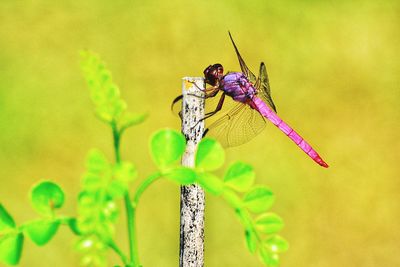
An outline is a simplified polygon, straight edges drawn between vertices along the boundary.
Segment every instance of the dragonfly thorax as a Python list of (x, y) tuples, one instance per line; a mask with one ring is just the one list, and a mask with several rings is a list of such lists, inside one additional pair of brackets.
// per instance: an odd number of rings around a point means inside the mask
[(220, 88), (228, 95), (232, 97), (236, 101), (244, 103), (248, 103), (249, 100), (253, 99), (257, 92), (253, 85), (251, 84), (243, 73), (239, 72), (230, 72), (224, 76), (221, 82)]

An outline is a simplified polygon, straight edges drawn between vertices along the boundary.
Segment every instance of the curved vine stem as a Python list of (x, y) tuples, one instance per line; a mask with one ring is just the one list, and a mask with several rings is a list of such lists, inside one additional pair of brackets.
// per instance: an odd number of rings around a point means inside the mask
[(161, 174), (157, 172), (157, 173), (151, 175), (143, 181), (136, 191), (132, 203), (130, 199), (131, 198), (126, 198), (128, 195), (125, 196), (125, 203), (128, 208), (129, 205), (130, 209), (128, 213), (127, 211), (127, 215), (129, 215), (128, 219), (128, 223), (130, 227), (130, 238), (132, 235), (132, 239), (130, 239), (130, 246), (133, 257), (136, 261), (132, 263), (138, 265), (132, 265), (135, 266), (140, 266), (138, 258), (137, 236), (136, 233), (136, 208), (141, 195), (153, 182), (161, 177)]
[(247, 211), (242, 208), (241, 203), (241, 199), (233, 192), (229, 190), (226, 190), (222, 195), (223, 197), (227, 202), (234, 210), (240, 221), (242, 223), (246, 230), (250, 230), (254, 233), (257, 240), (257, 241), (261, 242), (261, 239), (259, 235), (255, 229), (255, 227)]
[(149, 176), (141, 183), (136, 191), (132, 200), (132, 205), (135, 209), (137, 205), (142, 194), (153, 182), (162, 177), (162, 174), (159, 172), (155, 172)]

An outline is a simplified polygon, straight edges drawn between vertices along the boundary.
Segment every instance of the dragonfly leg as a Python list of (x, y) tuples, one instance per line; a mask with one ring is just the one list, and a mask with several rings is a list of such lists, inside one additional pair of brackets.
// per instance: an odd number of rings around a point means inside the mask
[[(193, 83), (195, 85), (201, 90), (206, 92), (206, 96), (204, 97), (205, 98), (214, 97), (218, 92), (217, 88), (213, 87), (207, 88), (204, 90), (198, 87), (197, 84), (193, 82), (190, 83)], [(171, 111), (173, 108), (173, 106), (183, 98), (183, 95), (178, 95), (173, 101), (171, 105)], [(201, 96), (196, 95), (192, 94), (188, 94), (188, 95), (197, 97), (202, 98)], [(211, 91), (211, 93), (207, 94), (207, 91)]]
[(221, 96), (221, 97), (215, 110), (204, 115), (206, 116), (199, 121), (202, 121), (214, 115), (221, 110), (224, 102), (225, 97), (225, 93), (224, 92)]
[(224, 102), (225, 97), (225, 93), (224, 92), (221, 96), (221, 97), (215, 110), (204, 115), (206, 116), (204, 117), (197, 122), (193, 127), (193, 128), (197, 126), (197, 124), (214, 115), (221, 110)]
[(214, 97), (218, 94), (219, 90), (219, 88), (217, 87), (212, 87), (208, 89), (211, 91), (211, 92), (207, 94), (206, 94), (205, 98), (209, 98)]
[(183, 95), (180, 95), (176, 97), (173, 101), (171, 105), (171, 110), (173, 110), (173, 106), (183, 98)]
[[(205, 96), (200, 96), (193, 94), (188, 94), (188, 95), (200, 98), (205, 99), (209, 98), (214, 97), (218, 94), (219, 90), (219, 88), (217, 87), (209, 87), (211, 88), (206, 88), (205, 91), (206, 92)], [(209, 93), (206, 91), (210, 91)]]
[[(207, 94), (203, 97), (204, 96), (200, 96), (193, 94), (188, 94), (188, 95), (204, 99), (211, 97), (215, 97), (219, 91), (220, 90), (216, 87), (209, 87), (211, 88), (206, 88), (205, 91), (211, 91), (211, 92)], [(180, 95), (176, 97), (171, 104), (171, 109), (172, 111), (175, 104), (183, 99), (183, 95)], [(181, 111), (178, 113), (180, 118), (182, 119), (182, 111)], [(207, 113), (206, 115), (208, 115)]]
[[(171, 111), (173, 111), (174, 105), (181, 100), (182, 100), (183, 96), (184, 95), (180, 95), (176, 97), (171, 104)], [(182, 111), (179, 111), (178, 114), (181, 120), (182, 120)]]
[(208, 129), (207, 127), (203, 133), (202, 138), (204, 138), (208, 132), (209, 131), (209, 127)]
[(190, 83), (191, 83), (201, 91), (206, 92), (207, 90), (207, 88), (204, 89), (199, 87), (194, 81), (186, 81)]

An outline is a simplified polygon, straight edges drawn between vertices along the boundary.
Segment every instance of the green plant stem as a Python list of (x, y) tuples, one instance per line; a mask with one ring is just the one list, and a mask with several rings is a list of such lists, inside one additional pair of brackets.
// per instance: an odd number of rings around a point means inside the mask
[(248, 212), (242, 207), (242, 203), (241, 199), (237, 196), (237, 194), (230, 190), (227, 190), (223, 192), (223, 197), (228, 203), (235, 211), (236, 215), (238, 216), (240, 221), (246, 229), (252, 231), (255, 235), (259, 243), (260, 241), (261, 243), (261, 238), (258, 233), (255, 229), (255, 227)]
[(117, 163), (119, 163), (121, 162), (120, 147), (120, 138), (121, 136), (119, 131), (118, 130), (116, 122), (113, 121), (111, 124), (113, 136), (113, 141), (115, 153), (115, 159)]
[(134, 195), (134, 197), (132, 201), (132, 205), (135, 209), (137, 205), (142, 194), (151, 184), (162, 176), (160, 172), (155, 172), (146, 178), (139, 186)]
[(130, 246), (131, 261), (134, 267), (140, 266), (139, 261), (136, 233), (136, 208), (140, 198), (143, 192), (155, 181), (161, 177), (161, 173), (157, 172), (148, 177), (141, 183), (136, 191), (132, 203), (127, 192), (124, 199), (126, 208), (128, 222), (128, 226)]
[(137, 189), (132, 202), (131, 201), (128, 194), (125, 195), (125, 203), (127, 212), (128, 220), (128, 224), (129, 236), (134, 238), (130, 238), (130, 245), (131, 259), (133, 266), (140, 266), (139, 261), (137, 244), (136, 233), (136, 208), (141, 195), (154, 181), (161, 177), (161, 174), (157, 172), (151, 175), (144, 180)]
[[(128, 233), (129, 244), (130, 264), (134, 267), (140, 266), (139, 262), (137, 244), (135, 230), (135, 211), (130, 199), (129, 191), (127, 191), (124, 196), (125, 207), (126, 213)], [(116, 122), (112, 122), (111, 124), (113, 136), (115, 155), (115, 160), (118, 165), (121, 161), (120, 148), (120, 143), (121, 133), (118, 129)]]
[(106, 242), (108, 246), (116, 252), (120, 257), (124, 264), (124, 265), (128, 265), (129, 263), (129, 261), (127, 257), (115, 243), (113, 240), (108, 240), (110, 241)]
[(129, 241), (129, 246), (130, 256), (131, 262), (134, 267), (140, 266), (139, 261), (137, 244), (135, 226), (135, 209), (132, 205), (129, 194), (127, 191), (124, 197), (124, 198), (127, 220), (128, 231)]
[[(134, 196), (133, 200), (132, 202), (128, 191), (125, 193), (124, 198), (126, 212), (128, 232), (129, 242), (130, 265), (134, 267), (140, 267), (139, 258), (136, 234), (136, 207), (141, 196), (144, 191), (156, 180), (161, 177), (161, 173), (156, 172), (145, 179), (139, 186)], [(119, 131), (116, 123), (114, 122), (111, 124), (113, 136), (115, 155), (115, 160), (117, 164), (121, 162), (120, 147), (120, 140), (122, 131)], [(113, 247), (109, 246), (112, 248), (120, 255), (123, 260), (126, 260), (126, 256), (124, 259), (122, 252), (115, 246)]]

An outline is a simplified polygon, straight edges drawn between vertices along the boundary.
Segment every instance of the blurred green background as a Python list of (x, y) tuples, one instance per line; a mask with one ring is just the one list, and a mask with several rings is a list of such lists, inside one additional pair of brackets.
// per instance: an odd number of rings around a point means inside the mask
[[(238, 159), (254, 164), (258, 182), (269, 185), (276, 194), (276, 202), (272, 210), (284, 218), (286, 225), (282, 234), (290, 242), (291, 248), (282, 258), (282, 266), (400, 266), (400, 232), (398, 228), (400, 217), (399, 133), (400, 1), (121, 1), (22, 1), (2, 0), (0, 7), (0, 199), (19, 224), (35, 217), (26, 197), (32, 184), (41, 179), (51, 179), (59, 183), (67, 192), (66, 214), (75, 215), (76, 198), (87, 152), (92, 147), (100, 148), (112, 159), (111, 134), (107, 126), (94, 117), (88, 89), (80, 72), (78, 51), (87, 48), (97, 52), (105, 60), (131, 111), (149, 111), (151, 116), (145, 123), (127, 132), (122, 142), (123, 157), (134, 162), (138, 168), (142, 179), (155, 169), (148, 153), (148, 139), (152, 132), (163, 127), (180, 128), (179, 119), (170, 113), (170, 102), (181, 91), (181, 76), (201, 76), (204, 68), (210, 64), (220, 62), (229, 70), (240, 70), (227, 33), (231, 31), (243, 56), (250, 68), (257, 72), (260, 61), (266, 61), (274, 99), (280, 115), (311, 143), (330, 165), (328, 170), (316, 165), (273, 125), (246, 145), (227, 150), (227, 164)], [(179, 234), (179, 187), (166, 181), (159, 181), (146, 192), (138, 209), (139, 252), (143, 266), (177, 266)], [(245, 248), (242, 229), (234, 214), (222, 200), (208, 195), (206, 211), (206, 266), (261, 266), (257, 258), (249, 254)], [(65, 227), (45, 248), (38, 248), (26, 239), (21, 266), (78, 266), (79, 258), (72, 249), (74, 237)], [(125, 224), (121, 220), (118, 243), (126, 249)]]

